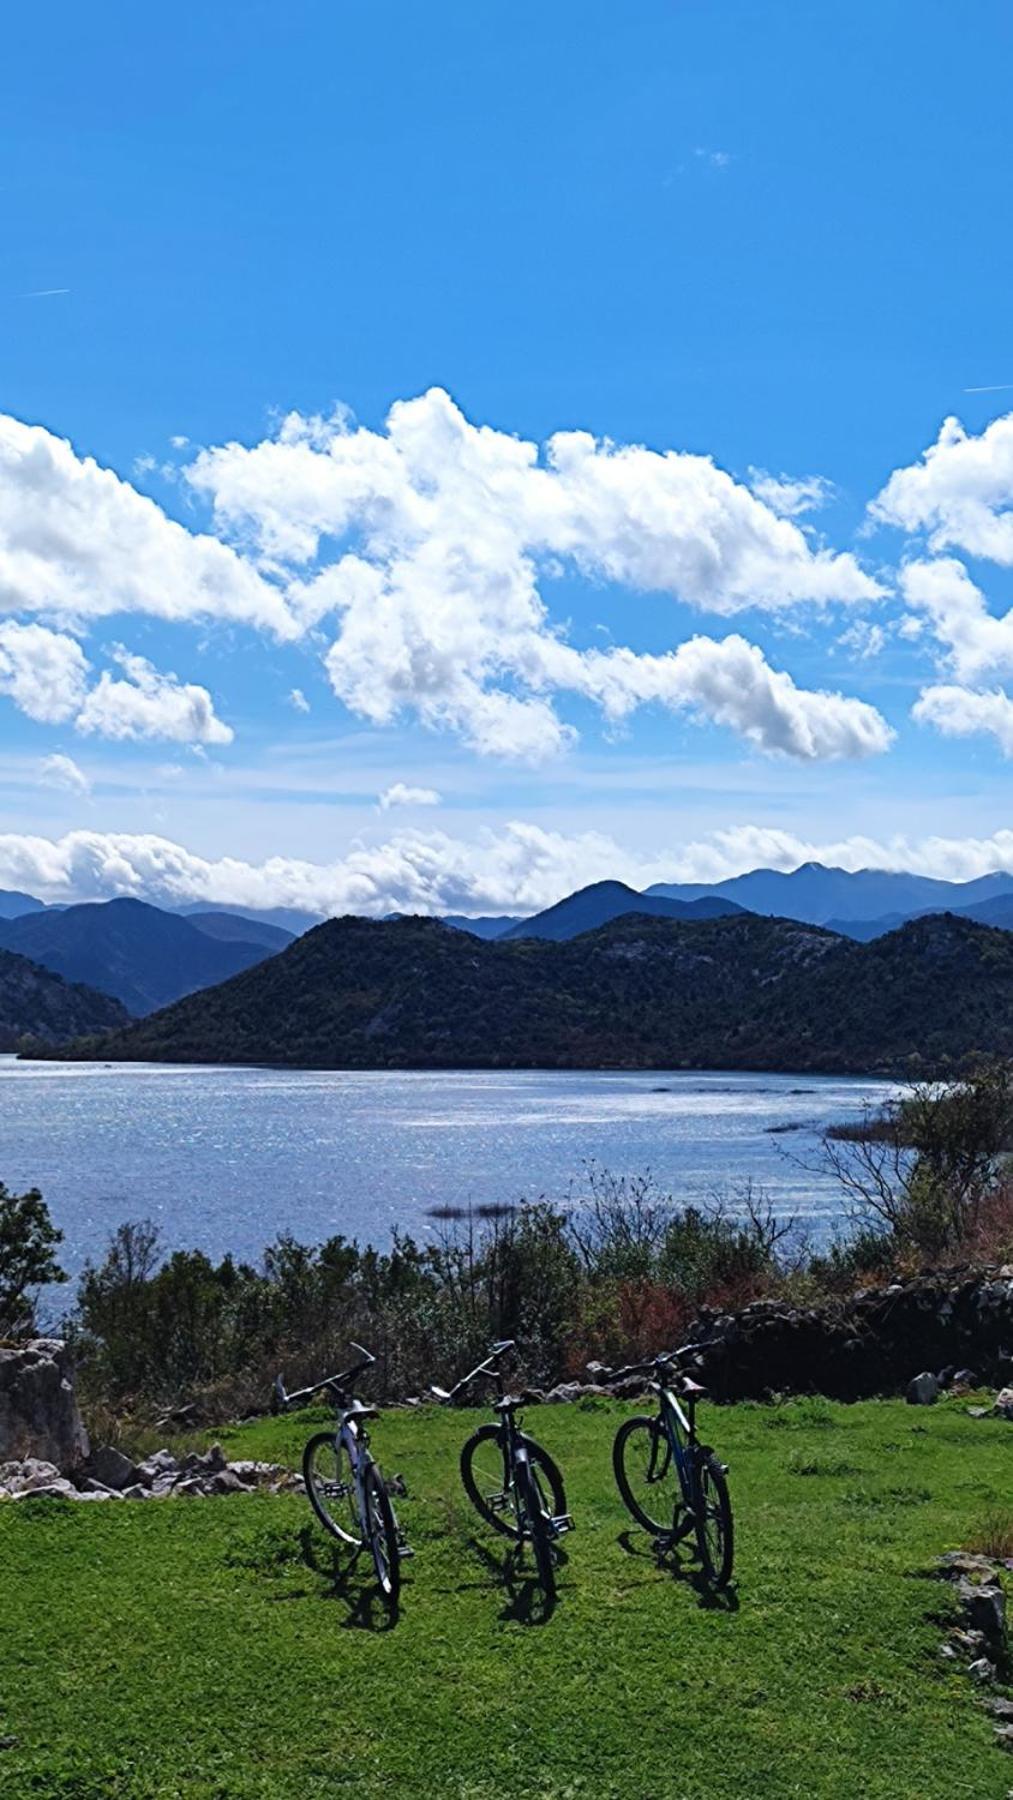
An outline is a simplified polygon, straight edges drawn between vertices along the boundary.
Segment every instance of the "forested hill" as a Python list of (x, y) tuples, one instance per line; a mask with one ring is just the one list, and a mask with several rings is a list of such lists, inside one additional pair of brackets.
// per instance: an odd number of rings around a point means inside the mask
[(76, 1048), (81, 1058), (275, 1064), (300, 1067), (732, 1067), (838, 1072), (944, 1070), (980, 1052), (1013, 1053), (1013, 935), (945, 914), (919, 920), (867, 945), (797, 922), (743, 914), (694, 922), (627, 916), (570, 942), (482, 942), (432, 920), (412, 918), (381, 922), (349, 917), (321, 924), (268, 962), (120, 1031)]
[(127, 1021), (127, 1011), (117, 1000), (85, 986), (72, 984), (18, 954), (0, 950), (0, 1051), (10, 1053), (29, 1039), (40, 1045), (55, 1046), (84, 1034), (108, 1031)]

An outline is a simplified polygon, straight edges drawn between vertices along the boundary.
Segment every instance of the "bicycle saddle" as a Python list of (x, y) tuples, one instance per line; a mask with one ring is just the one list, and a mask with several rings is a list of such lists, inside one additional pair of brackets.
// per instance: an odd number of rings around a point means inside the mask
[(493, 1410), (499, 1413), (504, 1413), (520, 1407), (523, 1403), (521, 1396), (515, 1395), (505, 1395), (493, 1403)]
[(357, 1420), (375, 1419), (381, 1415), (377, 1406), (368, 1406), (357, 1400), (353, 1400), (345, 1410), (347, 1415), (352, 1416)]
[(681, 1375), (677, 1383), (675, 1391), (688, 1398), (695, 1398), (705, 1394), (707, 1389), (687, 1375)]

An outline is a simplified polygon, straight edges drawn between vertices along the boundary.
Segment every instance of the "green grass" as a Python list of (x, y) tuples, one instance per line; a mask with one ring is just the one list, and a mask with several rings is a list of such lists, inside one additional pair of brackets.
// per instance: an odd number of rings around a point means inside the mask
[[(386, 1469), (404, 1472), (411, 1496), (399, 1506), (417, 1556), (407, 1567), (401, 1620), (387, 1630), (364, 1571), (335, 1587), (330, 1547), (299, 1497), (81, 1506), (39, 1501), (0, 1505), (0, 1733), (18, 1741), (0, 1753), (0, 1795), (72, 1800), (322, 1795), (418, 1800), (752, 1800), (759, 1796), (885, 1800), (1005, 1796), (1013, 1777), (967, 1678), (937, 1656), (948, 1589), (926, 1577), (938, 1552), (961, 1543), (1013, 1490), (1013, 1428), (966, 1418), (958, 1404), (917, 1411), (889, 1401), (847, 1407), (808, 1402), (708, 1409), (707, 1430), (729, 1463), (738, 1534), (737, 1587), (732, 1608), (705, 1605), (690, 1582), (659, 1569), (623, 1511), (611, 1479), (610, 1440), (627, 1408), (605, 1402), (530, 1411), (527, 1422), (562, 1464), (576, 1521), (554, 1616), (540, 1623), (528, 1589), (505, 1586), (501, 1544), (472, 1515), (457, 1481), (457, 1450), (478, 1415), (389, 1413), (374, 1428), (373, 1443)], [(237, 1428), (224, 1439), (229, 1452), (296, 1461), (310, 1414)]]

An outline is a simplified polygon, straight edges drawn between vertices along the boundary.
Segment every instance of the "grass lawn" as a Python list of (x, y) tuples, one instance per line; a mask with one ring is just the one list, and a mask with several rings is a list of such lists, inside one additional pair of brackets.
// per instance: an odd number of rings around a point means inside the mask
[[(478, 1416), (470, 1412), (388, 1413), (372, 1431), (382, 1465), (404, 1473), (411, 1497), (398, 1506), (417, 1556), (407, 1566), (401, 1619), (389, 1629), (364, 1569), (336, 1586), (331, 1548), (301, 1498), (245, 1497), (91, 1506), (32, 1501), (0, 1505), (0, 1736), (18, 1740), (0, 1753), (2, 1800), (330, 1795), (411, 1800), (708, 1800), (835, 1796), (839, 1800), (1002, 1799), (1013, 1786), (1013, 1761), (998, 1750), (969, 1680), (939, 1659), (940, 1628), (929, 1617), (950, 1605), (946, 1587), (925, 1577), (937, 1553), (962, 1543), (991, 1504), (1013, 1504), (1013, 1426), (969, 1419), (955, 1402), (923, 1410), (888, 1401), (835, 1407), (818, 1400), (706, 1410), (706, 1429), (729, 1464), (737, 1531), (737, 1585), (729, 1607), (706, 1605), (689, 1580), (661, 1570), (624, 1512), (611, 1480), (610, 1439), (629, 1406), (599, 1402), (529, 1411), (527, 1423), (561, 1462), (575, 1519), (555, 1615), (543, 1622), (526, 1582), (508, 1584), (502, 1545), (471, 1512), (457, 1481), (457, 1451)], [(316, 1413), (253, 1424), (222, 1435), (228, 1453), (295, 1462)]]

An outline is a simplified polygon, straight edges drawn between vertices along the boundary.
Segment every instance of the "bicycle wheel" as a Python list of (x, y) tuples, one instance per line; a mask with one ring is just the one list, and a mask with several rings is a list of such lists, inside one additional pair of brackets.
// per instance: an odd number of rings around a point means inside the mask
[[(491, 1424), (481, 1426), (463, 1446), (460, 1463), (462, 1483), (470, 1501), (483, 1520), (496, 1530), (515, 1539), (520, 1536), (516, 1499), (506, 1463), (500, 1427)], [(562, 1475), (552, 1458), (534, 1440), (522, 1435), (519, 1442), (527, 1449), (531, 1465), (543, 1487), (550, 1517), (565, 1514), (567, 1509)]]
[(724, 1588), (731, 1578), (734, 1551), (732, 1510), (723, 1467), (712, 1451), (701, 1447), (696, 1458), (694, 1478), (694, 1508), (698, 1551), (704, 1574), (709, 1585), (716, 1589)]
[(684, 1503), (678, 1469), (666, 1434), (658, 1416), (637, 1415), (627, 1420), (619, 1428), (613, 1445), (613, 1468), (619, 1492), (629, 1512), (643, 1528), (655, 1535), (670, 1533), (675, 1529), (678, 1514)]
[(530, 1539), (539, 1582), (546, 1600), (552, 1601), (556, 1596), (555, 1558), (549, 1520), (548, 1501), (545, 1489), (540, 1482), (537, 1468), (529, 1456), (521, 1455), (516, 1465), (516, 1483), (523, 1516), (523, 1533)]
[(383, 1478), (376, 1464), (370, 1463), (366, 1470), (363, 1483), (366, 1518), (364, 1523), (379, 1585), (390, 1607), (396, 1607), (400, 1591), (401, 1569), (397, 1529), (392, 1507)]
[(303, 1459), (303, 1474), (310, 1503), (324, 1529), (342, 1542), (357, 1549), (363, 1544), (354, 1476), (345, 1448), (332, 1433), (322, 1432), (311, 1437), (305, 1448)]

